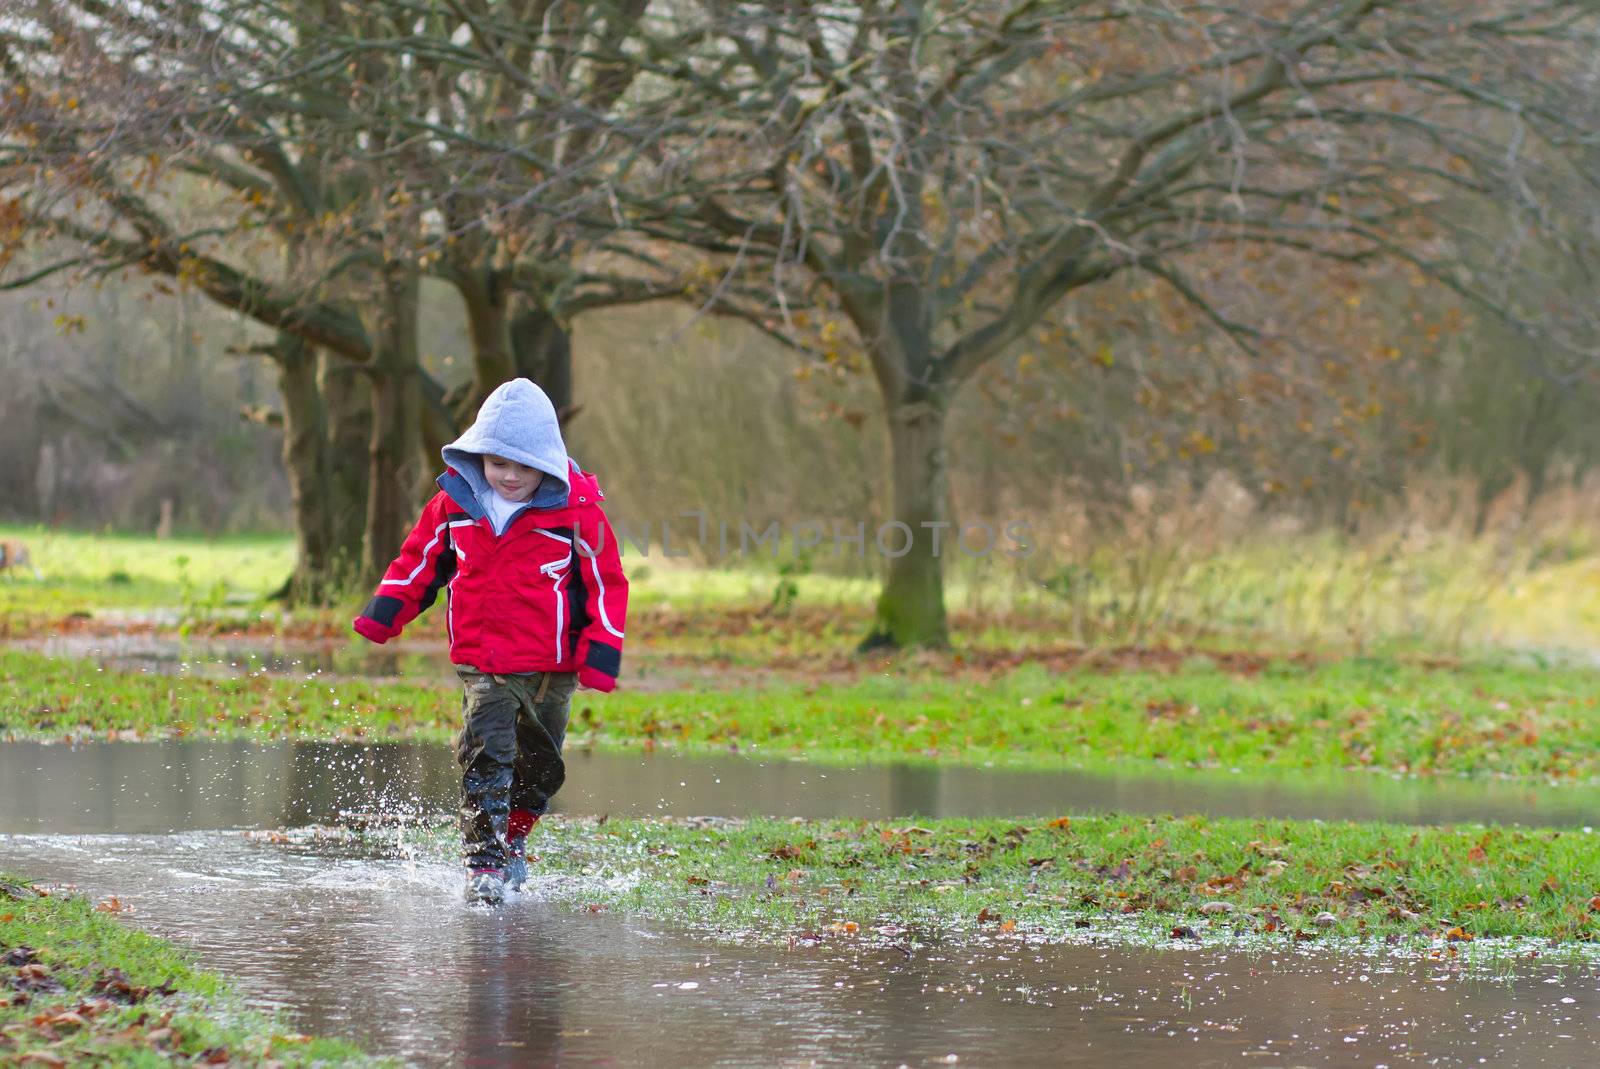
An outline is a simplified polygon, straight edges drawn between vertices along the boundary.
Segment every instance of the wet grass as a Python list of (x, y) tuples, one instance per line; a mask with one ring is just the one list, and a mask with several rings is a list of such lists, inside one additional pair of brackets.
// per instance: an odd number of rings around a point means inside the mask
[(0, 1062), (53, 1068), (73, 1064), (148, 1066), (174, 1064), (275, 1064), (290, 1066), (373, 1063), (348, 1043), (305, 1037), (263, 1015), (244, 1008), (237, 994), (217, 975), (198, 969), (175, 946), (128, 926), (114, 916), (120, 905), (113, 899), (94, 906), (79, 896), (40, 893), (18, 880), (0, 875)]
[(761, 938), (816, 940), (974, 936), (1101, 938), (1140, 943), (1202, 943), (1246, 947), (1308, 944), (1454, 955), (1469, 946), (1481, 956), (1537, 956), (1563, 950), (1583, 956), (1600, 931), (1600, 836), (1584, 831), (1417, 827), (1375, 823), (1078, 815), (1030, 820), (933, 820), (910, 824), (845, 821), (548, 820), (529, 846), (537, 852), (535, 888), (570, 899), (580, 908), (614, 909)]
[[(952, 674), (911, 668), (844, 682), (601, 695), (580, 691), (574, 698), (569, 744), (793, 757), (836, 763), (912, 760), (1011, 767), (1119, 769), (1170, 767), (1272, 773), (1358, 769), (1425, 775), (1517, 777), (1559, 783), (1588, 783), (1600, 778), (1600, 671), (1508, 663), (1471, 663), (1438, 667), (1383, 659), (1238, 664), (1200, 657), (1155, 668), (1052, 671), (1038, 664)], [(261, 675), (219, 679), (142, 674), (0, 649), (0, 737), (53, 739), (76, 737), (162, 738), (447, 739), (458, 727), (460, 693), (441, 677), (437, 686), (353, 680), (294, 679)]]

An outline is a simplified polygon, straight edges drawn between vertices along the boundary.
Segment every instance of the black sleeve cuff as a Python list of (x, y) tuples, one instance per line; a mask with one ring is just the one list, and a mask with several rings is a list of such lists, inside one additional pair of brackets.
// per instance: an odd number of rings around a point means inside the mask
[(591, 640), (585, 660), (585, 665), (612, 677), (618, 676), (620, 672), (620, 662), (621, 652), (619, 648)]

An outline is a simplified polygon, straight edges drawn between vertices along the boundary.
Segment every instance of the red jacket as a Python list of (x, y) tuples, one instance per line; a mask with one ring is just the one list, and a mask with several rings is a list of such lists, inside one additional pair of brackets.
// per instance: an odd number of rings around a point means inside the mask
[(619, 673), (628, 591), (614, 534), (599, 504), (604, 498), (593, 475), (570, 463), (568, 502), (557, 508), (527, 508), (516, 514), (498, 537), (466, 480), (451, 467), (438, 479), (441, 491), (430, 500), (374, 595), (352, 626), (372, 642), (385, 643), (433, 603), (441, 588), (448, 590), (447, 618), (451, 660), (493, 674), (575, 670), (582, 685), (601, 691), (612, 691)]

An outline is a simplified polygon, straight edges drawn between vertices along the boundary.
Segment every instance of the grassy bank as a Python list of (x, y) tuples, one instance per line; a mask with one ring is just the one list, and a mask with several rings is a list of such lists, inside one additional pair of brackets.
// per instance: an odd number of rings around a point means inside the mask
[[(838, 683), (600, 695), (581, 691), (574, 698), (570, 744), (750, 753), (839, 762), (914, 759), (1024, 767), (1184, 767), (1271, 771), (1381, 769), (1409, 774), (1524, 777), (1562, 783), (1600, 779), (1600, 671), (1492, 663), (1432, 666), (1386, 660), (1241, 664), (1196, 658), (1158, 670), (1141, 666), (1057, 672), (1033, 663), (1006, 670), (903, 671)], [(92, 664), (0, 649), (0, 737), (447, 739), (458, 726), (459, 693), (442, 677), (437, 685), (251, 677), (214, 679), (102, 670)]]
[[(1189, 537), (1088, 538), (1061, 557), (947, 557), (946, 593), (956, 645), (979, 649), (1031, 649), (1044, 642), (1361, 650), (1400, 648), (1457, 649), (1500, 645), (1600, 649), (1600, 546), (1581, 522), (1476, 537), (1415, 522), (1357, 537), (1288, 527), (1265, 534), (1253, 524), (1223, 539), (1202, 524)], [(0, 538), (26, 543), (40, 571), (0, 578), (0, 635), (38, 634), (77, 614), (160, 609), (171, 626), (243, 622), (268, 632), (341, 631), (368, 591), (357, 590), (338, 608), (288, 613), (262, 599), (282, 583), (293, 565), (293, 540), (282, 535), (157, 539), (149, 536), (0, 525)], [(835, 557), (826, 549), (777, 557), (762, 551), (711, 568), (628, 542), (623, 549), (636, 610), (651, 613), (650, 627), (631, 629), (652, 647), (755, 664), (770, 654), (806, 655), (847, 652), (868, 629), (877, 586), (869, 560)], [(424, 621), (420, 629), (437, 633), (442, 626)]]
[[(358, 1050), (347, 1043), (304, 1037), (258, 1013), (244, 1009), (237, 995), (216, 975), (198, 969), (172, 945), (130, 927), (80, 897), (42, 895), (13, 878), (0, 878), (0, 1062), (47, 1067), (72, 1064), (161, 1065), (174, 1063), (315, 1065), (367, 1063)], [(101, 907), (116, 909), (110, 900)]]
[[(930, 820), (908, 825), (856, 821), (548, 820), (530, 846), (536, 853), (534, 893), (554, 894), (581, 908), (612, 909), (764, 939), (846, 940), (995, 935), (1057, 939), (1105, 937), (1135, 943), (1193, 942), (1247, 946), (1311, 943), (1427, 951), (1491, 940), (1501, 954), (1578, 948), (1600, 936), (1600, 836), (1580, 831), (1416, 827), (1386, 824), (1076, 815), (1022, 820)], [(432, 841), (441, 853), (456, 842), (442, 831)]]

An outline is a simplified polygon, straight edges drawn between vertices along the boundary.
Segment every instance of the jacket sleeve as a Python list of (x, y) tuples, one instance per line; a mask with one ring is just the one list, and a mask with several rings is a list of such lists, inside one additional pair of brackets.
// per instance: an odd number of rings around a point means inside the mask
[(391, 563), (373, 596), (353, 622), (354, 629), (365, 638), (380, 644), (398, 635), (407, 624), (433, 603), (439, 592), (455, 573), (456, 559), (445, 515), (448, 496), (440, 492), (425, 506), (417, 523), (405, 541), (397, 558)]
[(586, 687), (607, 692), (614, 688), (619, 674), (628, 600), (628, 583), (621, 566), (619, 546), (611, 527), (600, 508), (596, 508), (577, 525), (576, 565), (581, 569), (586, 619), (578, 635), (575, 652), (578, 663), (578, 682)]

